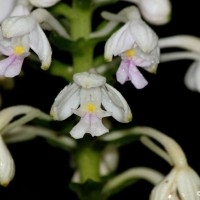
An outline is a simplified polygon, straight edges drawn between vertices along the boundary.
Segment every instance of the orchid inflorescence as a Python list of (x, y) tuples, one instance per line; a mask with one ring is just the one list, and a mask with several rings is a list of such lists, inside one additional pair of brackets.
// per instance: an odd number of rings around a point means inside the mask
[[(184, 77), (185, 86), (194, 91), (200, 91), (200, 58), (200, 39), (194, 36), (186, 35), (179, 35), (162, 38), (153, 30), (152, 26), (163, 26), (170, 21), (172, 6), (169, 0), (124, 0), (128, 6), (115, 13), (101, 9), (102, 22), (95, 30), (92, 25), (93, 14), (98, 8), (122, 2), (118, 0), (72, 0), (70, 4), (60, 0), (0, 0), (0, 67), (1, 85), (8, 85), (7, 78), (15, 79), (17, 75), (27, 76), (22, 73), (24, 67), (32, 67), (26, 64), (26, 60), (34, 61), (34, 65), (39, 65), (52, 76), (59, 76), (67, 81), (66, 85), (56, 96), (48, 114), (33, 106), (25, 105), (14, 105), (5, 108), (2, 96), (0, 116), (0, 184), (5, 187), (13, 180), (15, 173), (15, 162), (6, 144), (30, 140), (38, 136), (43, 137), (58, 147), (67, 150), (74, 159), (74, 163), (70, 163), (74, 171), (71, 183), (83, 185), (81, 192), (77, 192), (79, 199), (93, 199), (96, 193), (101, 196), (97, 198), (105, 200), (125, 186), (127, 182), (133, 183), (136, 179), (144, 179), (152, 183), (154, 187), (150, 195), (150, 200), (200, 200), (200, 177), (190, 166), (182, 149), (176, 141), (163, 133), (150, 127), (123, 125), (132, 121), (132, 115), (130, 103), (113, 85), (111, 78), (116, 77), (116, 81), (124, 87), (126, 82), (130, 80), (133, 90), (145, 88), (149, 83), (143, 70), (156, 75), (157, 69), (164, 62), (186, 59), (195, 60)], [(147, 147), (166, 161), (172, 168), (169, 174), (165, 176), (156, 170), (146, 167), (134, 167), (118, 174), (116, 170), (120, 161), (120, 154), (118, 147), (136, 140), (140, 140)], [(85, 184), (99, 184), (98, 191), (85, 191)], [(58, 124), (60, 120), (67, 124), (63, 128), (55, 129), (48, 125), (52, 123)], [(105, 45), (100, 57), (94, 48), (103, 41)], [(44, 125), (29, 122), (37, 118), (37, 120), (49, 121)], [(182, 49), (178, 51), (163, 53), (163, 49), (169, 48)], [(123, 129), (114, 125), (116, 121), (122, 123)], [(68, 60), (64, 63), (58, 58), (65, 57), (65, 53)], [(10, 88), (15, 87), (13, 81)], [(116, 119), (113, 123), (112, 118)]]

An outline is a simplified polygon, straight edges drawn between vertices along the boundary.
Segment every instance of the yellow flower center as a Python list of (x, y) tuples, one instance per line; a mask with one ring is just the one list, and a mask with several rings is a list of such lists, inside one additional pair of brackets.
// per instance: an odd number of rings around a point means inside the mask
[(134, 56), (135, 52), (133, 49), (131, 49), (127, 51), (126, 50), (125, 54), (128, 58), (132, 58)]
[(97, 109), (96, 108), (95, 104), (91, 103), (90, 103), (86, 105), (86, 110), (89, 112), (93, 112)]
[(23, 46), (19, 45), (15, 47), (14, 50), (15, 55), (20, 55), (24, 53), (25, 51)]

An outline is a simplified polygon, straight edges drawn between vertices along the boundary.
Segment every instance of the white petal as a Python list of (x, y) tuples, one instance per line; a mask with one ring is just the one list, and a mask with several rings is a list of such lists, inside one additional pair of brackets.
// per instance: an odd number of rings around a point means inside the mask
[(197, 174), (192, 168), (188, 167), (187, 168), (180, 171), (177, 181), (177, 185), (179, 193), (183, 200), (191, 199), (196, 200), (200, 199), (199, 198), (197, 194), (200, 189), (200, 180), (198, 175)]
[[(10, 15), (10, 16), (17, 17), (15, 16), (20, 16), (29, 15), (30, 13), (29, 8), (28, 7), (21, 4), (20, 4), (16, 5), (16, 6)], [(24, 0), (26, 1), (28, 0)]]
[(47, 38), (40, 26), (37, 24), (35, 29), (32, 31), (31, 32), (29, 36), (30, 38), (30, 46), (32, 50), (36, 53), (41, 61), (42, 65), (41, 67), (46, 70), (47, 69), (48, 69), (51, 63), (51, 59), (52, 53), (51, 47)]
[(198, 61), (194, 62), (193, 61), (192, 65), (191, 65), (186, 73), (184, 80), (185, 84), (189, 89), (193, 91), (197, 91), (200, 92), (200, 62)]
[(132, 36), (136, 41), (137, 45), (144, 51), (142, 52), (148, 53), (152, 51), (158, 44), (158, 38), (154, 31), (144, 22), (141, 20), (134, 20), (130, 22), (129, 23), (130, 31)]
[[(170, 195), (174, 194), (175, 191), (176, 193), (176, 183), (177, 174), (177, 170), (173, 169), (157, 186), (155, 186), (151, 193), (150, 198), (150, 200), (165, 200), (170, 199)], [(171, 198), (172, 200), (176, 200), (172, 197)], [(176, 194), (175, 192), (175, 196)]]
[(67, 86), (58, 94), (53, 104), (50, 112), (54, 119), (57, 120), (63, 120), (67, 118), (73, 114), (73, 109), (77, 109), (79, 105), (80, 101), (79, 92), (80, 94), (80, 89), (74, 82), (74, 84)]
[(74, 127), (73, 128), (70, 132), (71, 136), (76, 139), (84, 138), (83, 137), (84, 135), (87, 131), (89, 127), (89, 123), (83, 118), (81, 118), (80, 122)]
[(106, 60), (111, 61), (114, 54), (114, 56), (115, 56), (120, 54), (125, 51), (130, 50), (133, 45), (135, 41), (135, 39), (131, 32), (130, 31), (129, 23), (128, 23), (123, 26), (110, 37), (107, 41), (105, 45), (104, 56)]
[(20, 16), (16, 17), (10, 17), (4, 20), (2, 24), (2, 28), (3, 36), (7, 38), (15, 37), (20, 36), (22, 36), (29, 33), (30, 32), (36, 27), (36, 22), (34, 18), (30, 16)]
[(17, 0), (0, 0), (0, 23), (7, 17), (8, 17), (11, 12), (13, 9), (15, 5), (16, 1)]
[(2, 136), (0, 136), (0, 184), (6, 187), (13, 178), (15, 173), (15, 167), (14, 162), (10, 153), (2, 139)]
[(49, 7), (54, 5), (60, 1), (61, 0), (29, 0), (31, 4), (37, 7)]
[(132, 120), (132, 116), (130, 108), (127, 103), (125, 99), (123, 97), (116, 89), (111, 86), (107, 84), (102, 89), (102, 104), (106, 110), (112, 113), (112, 117), (116, 119), (117, 121), (125, 123), (129, 122)]
[(162, 25), (168, 22), (170, 18), (171, 10), (171, 5), (169, 0), (140, 0), (138, 4), (139, 7), (141, 11), (144, 18), (149, 22), (156, 25)]
[(105, 77), (102, 76), (97, 74), (85, 72), (81, 72), (83, 73), (76, 73), (73, 77), (74, 82), (80, 86), (84, 88), (89, 88), (98, 87), (103, 85), (107, 82), (106, 81)]
[(88, 131), (93, 137), (96, 136), (100, 136), (110, 131), (102, 124), (102, 119), (99, 118), (94, 115), (93, 114), (90, 118), (91, 122), (90, 120), (90, 126)]

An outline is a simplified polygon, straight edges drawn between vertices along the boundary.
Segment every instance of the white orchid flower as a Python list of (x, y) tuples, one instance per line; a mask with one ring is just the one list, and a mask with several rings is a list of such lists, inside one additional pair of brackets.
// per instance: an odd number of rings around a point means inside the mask
[(29, 0), (31, 4), (37, 7), (41, 7), (45, 8), (46, 7), (50, 7), (54, 5), (60, 1), (62, 0)]
[[(175, 200), (199, 200), (200, 198), (199, 194), (200, 188), (200, 178), (198, 174), (188, 165), (187, 159), (182, 149), (178, 143), (173, 139), (166, 135), (152, 128), (146, 127), (136, 127), (134, 130), (135, 132), (152, 138), (158, 142), (164, 147), (165, 151), (155, 144), (150, 140), (147, 140), (145, 145), (155, 152), (158, 152), (158, 155), (162, 156), (164, 159), (167, 158), (166, 161), (168, 161), (170, 165), (173, 165), (173, 167), (169, 174), (153, 189), (151, 193), (150, 200), (164, 200), (168, 199)], [(159, 152), (162, 152), (161, 155)]]
[(200, 198), (198, 194), (200, 190), (200, 179), (198, 175), (191, 167), (187, 166), (186, 166), (182, 168), (174, 167), (168, 175), (153, 189), (151, 193), (150, 200), (164, 200), (168, 199), (177, 200), (189, 200), (187, 199), (194, 200), (199, 200)]
[(125, 81), (130, 80), (137, 89), (141, 89), (147, 85), (147, 81), (146, 80), (137, 68), (136, 66), (141, 67), (150, 72), (155, 73), (157, 66), (159, 62), (159, 53), (160, 51), (158, 45), (158, 38), (154, 31), (144, 22), (140, 18), (136, 18), (130, 21), (129, 21), (124, 25), (109, 38), (106, 43), (105, 47), (104, 56), (106, 60), (111, 61), (113, 56), (117, 56), (117, 55), (121, 56), (122, 60), (119, 68), (117, 72), (117, 79), (122, 85)]
[(171, 14), (171, 4), (169, 0), (125, 0), (127, 1), (135, 3), (139, 8), (145, 20), (155, 25), (162, 25), (167, 23), (168, 22), (169, 22)]
[[(75, 74), (73, 78), (74, 83), (67, 86), (60, 92), (56, 98), (54, 103), (51, 109), (51, 114), (55, 120), (63, 120), (67, 118), (73, 114), (73, 113), (81, 117), (80, 121), (70, 132), (71, 136), (77, 139), (83, 137), (85, 133), (89, 133), (93, 136), (99, 136), (109, 131), (102, 123), (102, 118), (104, 117), (111, 116), (120, 122), (125, 123), (130, 122), (132, 118), (132, 115), (129, 107), (127, 103), (120, 93), (110, 85), (106, 84), (106, 79), (99, 75), (91, 73), (84, 72)], [(103, 106), (105, 110), (102, 110), (101, 105)]]
[(41, 68), (47, 70), (51, 63), (52, 50), (48, 40), (39, 23), (45, 22), (57, 31), (64, 37), (68, 35), (56, 19), (49, 13), (43, 9), (34, 10), (31, 14), (27, 6), (20, 5), (15, 8), (10, 17), (4, 20), (2, 24), (2, 31), (0, 31), (0, 53), (8, 57), (0, 62), (1, 69), (0, 71), (0, 75), (8, 77), (14, 77), (20, 73), (24, 58), (29, 55), (29, 49), (32, 49), (38, 56), (41, 62)]

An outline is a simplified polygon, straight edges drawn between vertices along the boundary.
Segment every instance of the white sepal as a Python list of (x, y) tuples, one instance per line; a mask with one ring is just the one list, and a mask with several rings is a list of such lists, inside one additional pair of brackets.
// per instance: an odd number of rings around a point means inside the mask
[(0, 185), (5, 186), (7, 186), (12, 179), (13, 179), (15, 172), (15, 167), (13, 159), (3, 140), (1, 134), (0, 137)]
[(73, 109), (77, 109), (80, 103), (80, 88), (76, 85), (78, 84), (73, 83), (72, 85), (69, 85), (64, 88), (57, 96), (52, 106), (50, 113), (52, 117), (56, 120), (63, 120), (67, 118), (73, 114)]
[(107, 111), (111, 113), (112, 113), (112, 117), (116, 119), (118, 121), (124, 123), (130, 122), (132, 119), (132, 114), (129, 106), (123, 96), (114, 88), (108, 84), (107, 85), (106, 83), (104, 88), (102, 88), (102, 104)]

